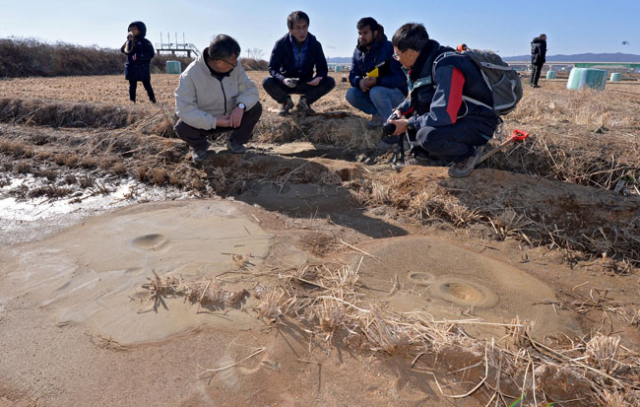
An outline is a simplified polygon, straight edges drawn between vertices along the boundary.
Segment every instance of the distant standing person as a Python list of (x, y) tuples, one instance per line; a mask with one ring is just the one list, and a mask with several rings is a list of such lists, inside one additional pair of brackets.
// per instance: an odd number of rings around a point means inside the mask
[(352, 88), (347, 91), (346, 98), (351, 105), (364, 112), (372, 115), (372, 119), (366, 126), (371, 129), (381, 127), (391, 115), (394, 108), (402, 103), (407, 93), (407, 82), (400, 63), (393, 58), (393, 46), (384, 33), (383, 27), (374, 19), (370, 17), (360, 19), (356, 27), (358, 31), (358, 43), (353, 55), (349, 78)]
[(179, 85), (175, 92), (176, 113), (179, 118), (174, 128), (177, 136), (188, 143), (192, 150), (192, 162), (197, 163), (205, 160), (209, 145), (208, 136), (218, 133), (230, 132), (227, 138), (227, 148), (232, 153), (241, 154), (246, 152), (244, 145), (251, 139), (255, 127), (262, 113), (262, 107), (258, 100), (259, 94), (257, 87), (250, 79), (238, 60), (241, 50), (239, 44), (230, 36), (222, 34), (216, 36), (210, 44), (195, 61), (190, 64), (180, 76)]
[(328, 76), (328, 67), (321, 43), (313, 35), (308, 32), (309, 18), (307, 14), (301, 11), (294, 11), (287, 18), (288, 33), (276, 42), (269, 61), (269, 70), (270, 76), (263, 80), (263, 86), (265, 90), (281, 107), (278, 113), (283, 116), (288, 114), (294, 106), (290, 94), (302, 94), (298, 102), (297, 109), (306, 114), (315, 114), (311, 105), (335, 87), (335, 80)]
[(122, 45), (121, 50), (127, 57), (125, 64), (125, 77), (129, 82), (129, 96), (131, 101), (135, 103), (136, 99), (137, 82), (141, 80), (151, 102), (156, 103), (154, 92), (151, 85), (150, 66), (150, 61), (155, 55), (154, 49), (150, 41), (145, 38), (147, 31), (146, 25), (143, 22), (137, 21), (131, 23), (128, 27), (127, 41)]
[(546, 61), (547, 43), (547, 38), (546, 34), (542, 34), (539, 36), (534, 38), (531, 43), (531, 55), (532, 71), (530, 83), (530, 87), (539, 88), (538, 82), (541, 74), (542, 68)]

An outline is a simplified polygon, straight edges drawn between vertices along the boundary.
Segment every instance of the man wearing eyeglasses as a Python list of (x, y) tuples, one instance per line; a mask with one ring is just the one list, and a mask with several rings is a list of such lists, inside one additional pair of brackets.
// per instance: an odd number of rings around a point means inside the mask
[(280, 106), (279, 114), (285, 116), (289, 114), (294, 105), (290, 94), (300, 94), (297, 109), (306, 115), (316, 113), (310, 106), (315, 102), (328, 93), (335, 87), (335, 80), (328, 76), (328, 67), (322, 46), (315, 36), (308, 32), (309, 18), (307, 14), (301, 11), (295, 11), (288, 16), (287, 21), (289, 33), (277, 41), (273, 49), (269, 63), (269, 70), (270, 76), (263, 80), (263, 86), (265, 90)]
[(258, 100), (259, 94), (257, 87), (249, 78), (238, 60), (240, 53), (240, 46), (232, 37), (220, 33), (195, 61), (191, 63), (181, 75), (178, 87), (175, 92), (176, 113), (179, 119), (174, 128), (178, 137), (187, 142), (192, 150), (192, 161), (197, 163), (205, 160), (209, 144), (208, 137), (216, 133), (230, 132), (227, 138), (227, 148), (232, 153), (241, 154), (246, 152), (245, 144), (252, 137), (254, 128), (262, 114), (262, 107)]
[(406, 78), (402, 71), (400, 63), (392, 58), (393, 46), (384, 33), (384, 29), (372, 16), (360, 19), (357, 24), (358, 34), (358, 43), (353, 55), (349, 78), (352, 88), (347, 91), (346, 98), (351, 105), (365, 113), (372, 115), (372, 120), (367, 123), (367, 127), (371, 129), (382, 127), (387, 118), (392, 114), (393, 109), (403, 101), (407, 93)]
[(402, 65), (407, 77), (410, 95), (393, 113), (398, 117), (388, 121), (395, 126), (395, 135), (401, 135), (408, 131), (410, 142), (413, 146), (424, 149), (427, 153), (454, 162), (449, 169), (450, 177), (466, 177), (471, 173), (482, 154), (482, 148), (492, 136), (498, 124), (498, 118), (493, 109), (493, 96), (479, 69), (471, 59), (430, 39), (424, 25), (411, 23), (400, 27), (393, 36), (394, 56)]

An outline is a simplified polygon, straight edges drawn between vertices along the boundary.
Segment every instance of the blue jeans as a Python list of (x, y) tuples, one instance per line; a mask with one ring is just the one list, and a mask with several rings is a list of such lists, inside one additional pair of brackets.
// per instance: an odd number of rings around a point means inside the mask
[(377, 115), (381, 117), (385, 121), (392, 113), (394, 108), (401, 104), (405, 98), (402, 92), (396, 88), (388, 88), (380, 86), (375, 86), (367, 93), (362, 92), (360, 88), (353, 87), (348, 90), (346, 96), (346, 100), (354, 107), (368, 114)]

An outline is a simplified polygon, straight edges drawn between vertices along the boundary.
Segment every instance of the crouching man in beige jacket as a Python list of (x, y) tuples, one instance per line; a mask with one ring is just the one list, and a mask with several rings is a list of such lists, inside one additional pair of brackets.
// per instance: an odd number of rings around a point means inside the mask
[(234, 39), (226, 35), (220, 34), (214, 38), (211, 43), (195, 61), (191, 63), (181, 75), (178, 87), (175, 91), (176, 113), (179, 119), (174, 128), (178, 137), (187, 142), (192, 150), (192, 159), (194, 163), (202, 162), (206, 157), (209, 145), (208, 137), (217, 133), (230, 132), (227, 138), (227, 148), (231, 153), (241, 154), (246, 152), (245, 144), (252, 137), (254, 128), (262, 114), (262, 107), (258, 100), (259, 94), (256, 85), (250, 80), (238, 59), (240, 52), (240, 46)]

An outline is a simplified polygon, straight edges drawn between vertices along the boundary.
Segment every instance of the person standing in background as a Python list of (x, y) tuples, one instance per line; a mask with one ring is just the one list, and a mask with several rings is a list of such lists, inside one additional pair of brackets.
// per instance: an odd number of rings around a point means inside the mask
[(151, 102), (156, 103), (154, 92), (151, 85), (150, 66), (150, 61), (155, 55), (154, 49), (150, 41), (145, 38), (147, 30), (146, 26), (142, 21), (137, 21), (131, 23), (128, 27), (128, 33), (127, 40), (120, 49), (127, 57), (125, 64), (125, 77), (129, 82), (129, 95), (130, 99), (134, 104), (136, 101), (137, 82), (141, 80)]
[(542, 68), (546, 61), (547, 43), (547, 38), (546, 34), (541, 34), (540, 36), (533, 39), (531, 43), (531, 55), (532, 71), (530, 83), (530, 87), (539, 88), (538, 82), (541, 74)]

